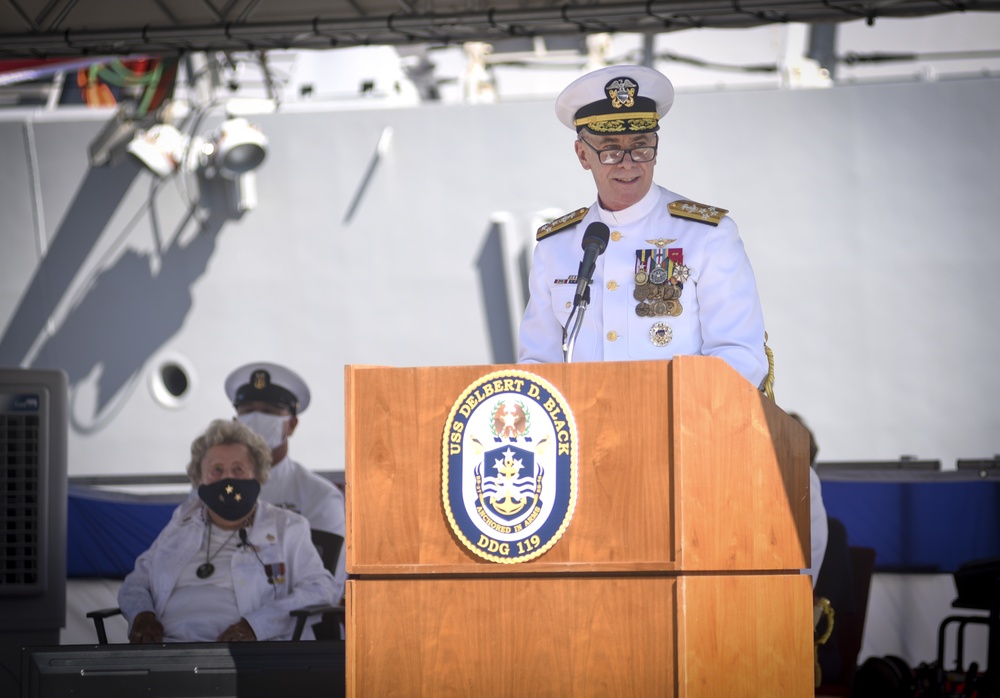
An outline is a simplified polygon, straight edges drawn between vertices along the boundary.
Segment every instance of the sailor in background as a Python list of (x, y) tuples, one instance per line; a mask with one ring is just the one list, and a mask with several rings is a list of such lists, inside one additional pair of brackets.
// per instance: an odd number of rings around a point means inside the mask
[[(301, 514), (309, 521), (317, 547), (322, 548), (323, 534), (334, 534), (342, 542), (346, 535), (344, 495), (334, 484), (289, 458), (288, 442), (298, 423), (298, 417), (310, 404), (310, 391), (302, 378), (286, 367), (271, 363), (258, 362), (242, 366), (231, 373), (225, 381), (225, 390), (237, 413), (237, 418), (263, 438), (271, 450), (272, 465), (269, 479), (262, 486), (259, 499)], [(345, 551), (342, 545), (335, 571), (336, 600), (342, 599), (346, 578)]]
[(597, 259), (588, 306), (572, 357), (574, 361), (608, 361), (669, 359), (675, 355), (719, 356), (757, 387), (769, 376), (763, 317), (753, 272), (735, 224), (724, 209), (693, 202), (652, 182), (657, 155), (659, 122), (673, 104), (673, 84), (656, 69), (621, 64), (597, 70), (574, 81), (557, 98), (555, 112), (561, 122), (576, 132), (575, 153), (582, 167), (592, 173), (597, 190), (597, 201), (539, 228), (530, 276), (530, 299), (520, 327), (518, 362), (562, 362), (562, 331), (572, 308), (584, 233), (592, 222), (601, 221), (611, 229), (606, 252)]

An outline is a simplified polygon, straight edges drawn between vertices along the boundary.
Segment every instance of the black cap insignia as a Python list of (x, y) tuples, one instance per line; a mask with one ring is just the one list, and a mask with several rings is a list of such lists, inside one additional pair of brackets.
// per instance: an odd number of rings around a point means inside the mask
[(256, 390), (264, 390), (270, 383), (270, 377), (267, 371), (263, 370), (257, 370), (252, 374), (251, 383)]

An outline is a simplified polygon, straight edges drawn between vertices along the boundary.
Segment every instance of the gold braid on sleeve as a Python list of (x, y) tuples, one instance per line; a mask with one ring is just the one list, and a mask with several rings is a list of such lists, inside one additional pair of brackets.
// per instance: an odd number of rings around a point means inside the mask
[(766, 344), (768, 337), (765, 331), (764, 348), (768, 364), (768, 372), (759, 389), (769, 398), (774, 400), (773, 386), (774, 382), (774, 358), (772, 350)]
[(819, 646), (826, 643), (832, 635), (835, 623), (835, 612), (829, 600), (823, 596), (814, 601), (814, 681), (816, 688), (822, 684), (822, 674), (818, 654)]

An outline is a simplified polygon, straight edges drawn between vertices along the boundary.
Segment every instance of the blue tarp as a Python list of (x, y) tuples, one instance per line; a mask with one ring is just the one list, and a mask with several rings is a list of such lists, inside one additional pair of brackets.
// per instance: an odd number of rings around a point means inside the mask
[(1000, 556), (1000, 482), (996, 479), (962, 480), (943, 478), (940, 473), (935, 477), (902, 482), (858, 480), (854, 481), (822, 481), (822, 493), (828, 515), (840, 519), (846, 527), (850, 545), (876, 548), (876, 570), (885, 572), (952, 573), (964, 562)]
[(161, 497), (149, 498), (96, 491), (89, 488), (70, 486), (67, 513), (67, 577), (103, 577), (120, 578), (132, 571), (136, 558), (149, 547), (168, 522), (173, 511), (184, 496), (174, 496), (172, 500)]
[[(824, 501), (828, 514), (841, 520), (848, 530), (849, 544), (876, 548), (876, 569), (883, 571), (951, 573), (967, 561), (1000, 556), (1000, 480), (959, 479), (955, 474), (895, 475), (875, 477), (871, 474), (829, 476), (822, 471)], [(187, 494), (154, 497), (106, 492), (87, 487), (70, 486), (68, 506), (67, 571), (69, 577), (123, 577), (133, 569), (136, 557), (147, 549), (169, 520), (172, 512)], [(892, 476), (906, 481), (893, 481)]]

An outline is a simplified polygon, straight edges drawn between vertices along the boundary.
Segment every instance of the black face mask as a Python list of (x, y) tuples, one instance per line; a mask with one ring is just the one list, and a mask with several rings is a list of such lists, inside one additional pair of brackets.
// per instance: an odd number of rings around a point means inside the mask
[(255, 479), (236, 479), (228, 478), (212, 483), (199, 486), (198, 491), (199, 498), (218, 516), (227, 521), (240, 521), (246, 518), (251, 512), (257, 500), (260, 490), (260, 483)]

